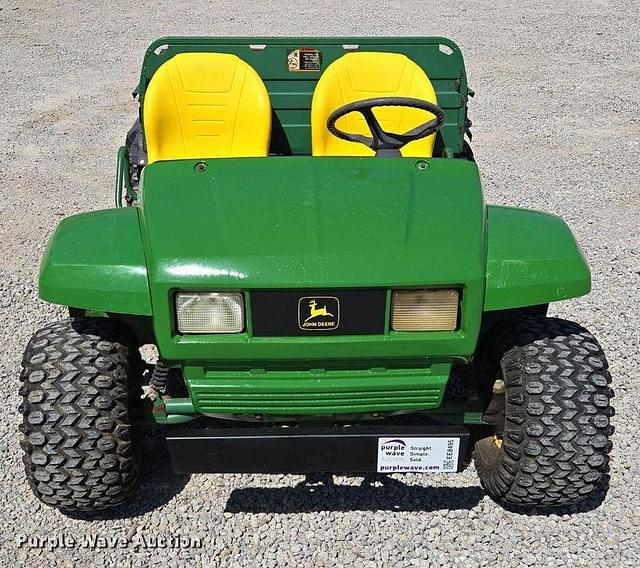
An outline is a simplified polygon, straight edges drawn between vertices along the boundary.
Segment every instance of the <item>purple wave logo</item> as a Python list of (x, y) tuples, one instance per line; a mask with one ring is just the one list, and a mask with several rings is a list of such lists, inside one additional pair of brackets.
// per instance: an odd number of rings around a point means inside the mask
[(386, 456), (391, 458), (396, 457), (404, 457), (406, 450), (406, 442), (402, 439), (397, 438), (395, 439), (391, 439), (381, 443), (379, 448), (381, 455)]

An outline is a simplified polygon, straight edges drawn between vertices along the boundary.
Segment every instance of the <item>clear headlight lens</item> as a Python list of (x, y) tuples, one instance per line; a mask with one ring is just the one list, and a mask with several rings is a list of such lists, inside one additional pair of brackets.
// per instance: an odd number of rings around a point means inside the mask
[(189, 292), (178, 292), (175, 299), (177, 318), (177, 326), (178, 332), (186, 334), (193, 333), (241, 333), (244, 328), (244, 302), (242, 293)]
[(454, 331), (457, 327), (458, 317), (459, 291), (455, 289), (425, 289), (419, 290), (393, 291), (392, 300), (391, 328), (396, 331)]

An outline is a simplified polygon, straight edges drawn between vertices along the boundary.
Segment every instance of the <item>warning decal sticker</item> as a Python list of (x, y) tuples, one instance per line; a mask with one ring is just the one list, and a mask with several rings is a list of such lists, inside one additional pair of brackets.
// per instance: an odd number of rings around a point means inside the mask
[(318, 72), (321, 68), (322, 58), (321, 53), (318, 49), (312, 48), (299, 48), (288, 53), (287, 60), (288, 70), (291, 72)]

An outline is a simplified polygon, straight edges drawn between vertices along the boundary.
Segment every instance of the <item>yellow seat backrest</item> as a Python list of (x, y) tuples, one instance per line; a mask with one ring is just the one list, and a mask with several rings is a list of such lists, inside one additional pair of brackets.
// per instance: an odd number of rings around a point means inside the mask
[(253, 68), (235, 55), (218, 53), (180, 53), (162, 64), (153, 75), (146, 92), (143, 107), (143, 123), (149, 163), (162, 160), (197, 159), (229, 157), (268, 156), (271, 128), (271, 107), (268, 92), (262, 80)]
[[(417, 98), (437, 104), (436, 93), (426, 73), (414, 62), (402, 54), (381, 52), (354, 52), (346, 54), (329, 65), (318, 81), (313, 95), (311, 112), (312, 152), (314, 156), (373, 156), (374, 152), (363, 144), (342, 140), (332, 135), (325, 126), (330, 114), (342, 105), (367, 98), (399, 96)], [(389, 132), (404, 133), (429, 120), (433, 115), (423, 110), (400, 107), (377, 107), (373, 111), (383, 129)], [(432, 157), (435, 135), (411, 142), (401, 149), (403, 157)], [(370, 136), (370, 132), (361, 114), (354, 112), (339, 118), (337, 125), (342, 131)]]

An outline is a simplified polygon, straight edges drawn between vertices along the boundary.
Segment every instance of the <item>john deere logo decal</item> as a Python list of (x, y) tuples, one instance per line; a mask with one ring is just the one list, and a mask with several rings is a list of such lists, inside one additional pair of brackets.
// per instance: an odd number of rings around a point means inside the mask
[(329, 330), (338, 328), (340, 320), (340, 307), (338, 298), (326, 296), (315, 296), (313, 297), (303, 297), (299, 299), (298, 306), (298, 324), (301, 330)]

